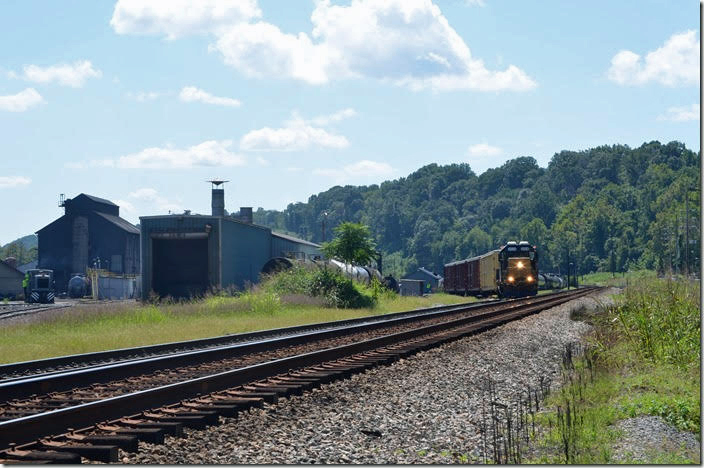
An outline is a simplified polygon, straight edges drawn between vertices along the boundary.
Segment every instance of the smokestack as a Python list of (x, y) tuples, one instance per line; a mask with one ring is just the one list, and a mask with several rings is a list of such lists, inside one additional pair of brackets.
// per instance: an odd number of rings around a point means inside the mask
[(252, 207), (241, 207), (240, 210), (240, 220), (246, 223), (251, 224), (253, 223), (253, 216)]
[(212, 216), (224, 216), (225, 209), (224, 198), (224, 189), (219, 186), (229, 181), (224, 180), (215, 179), (207, 181), (212, 184), (212, 200), (211, 202)]

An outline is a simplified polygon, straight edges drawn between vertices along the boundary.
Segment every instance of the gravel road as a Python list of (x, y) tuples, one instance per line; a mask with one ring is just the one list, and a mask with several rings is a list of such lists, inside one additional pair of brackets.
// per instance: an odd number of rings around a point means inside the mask
[(133, 464), (240, 464), (359, 463), (367, 464), (444, 463), (483, 462), (482, 441), (480, 433), (482, 396), (488, 377), (496, 383), (498, 398), (512, 399), (518, 390), (536, 386), (540, 376), (547, 376), (556, 382), (563, 351), (567, 343), (575, 343), (591, 328), (584, 323), (570, 320), (570, 312), (585, 308), (594, 308), (609, 300), (610, 291), (595, 297), (583, 298), (475, 336), (465, 338), (364, 373), (279, 402), (241, 414), (237, 419), (226, 419), (224, 424), (199, 431), (186, 430), (187, 438), (168, 438), (164, 445), (140, 444), (140, 452), (136, 454), (121, 453), (122, 462)]

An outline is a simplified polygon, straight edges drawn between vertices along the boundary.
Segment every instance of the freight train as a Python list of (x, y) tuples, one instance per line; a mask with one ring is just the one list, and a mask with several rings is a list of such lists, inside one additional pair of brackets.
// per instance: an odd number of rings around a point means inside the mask
[(501, 297), (522, 297), (536, 295), (538, 290), (538, 253), (536, 247), (531, 245), (526, 241), (517, 242), (511, 241), (500, 249), (494, 250), (479, 256), (454, 262), (444, 265), (444, 290), (448, 293), (462, 295), (486, 296), (495, 294)]

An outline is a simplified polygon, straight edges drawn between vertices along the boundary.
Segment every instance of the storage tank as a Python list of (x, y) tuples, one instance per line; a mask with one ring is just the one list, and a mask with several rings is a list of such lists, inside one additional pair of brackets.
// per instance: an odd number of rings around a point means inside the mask
[(68, 293), (69, 297), (74, 298), (81, 298), (87, 295), (90, 289), (90, 282), (88, 278), (84, 276), (76, 275), (69, 280), (68, 289)]

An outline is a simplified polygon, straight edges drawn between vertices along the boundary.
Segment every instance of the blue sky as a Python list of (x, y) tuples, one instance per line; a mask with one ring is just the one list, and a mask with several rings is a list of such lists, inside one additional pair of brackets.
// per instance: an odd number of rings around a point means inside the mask
[(63, 213), (56, 205), (61, 192), (69, 198), (83, 192), (114, 200), (127, 220), (174, 211), (210, 212), (209, 177), (226, 178), (226, 209), (236, 211), (241, 205), (277, 209), (339, 184), (370, 184), (405, 176), (428, 163), (468, 162), (477, 174), (517, 156), (532, 156), (545, 167), (555, 152), (619, 143), (637, 146), (648, 140), (679, 141), (699, 151), (699, 4), (692, 1), (595, 2), (470, 0), (236, 1), (82, 1), (8, 1), (0, 6), (0, 193), (1, 200), (0, 245), (40, 229)]

